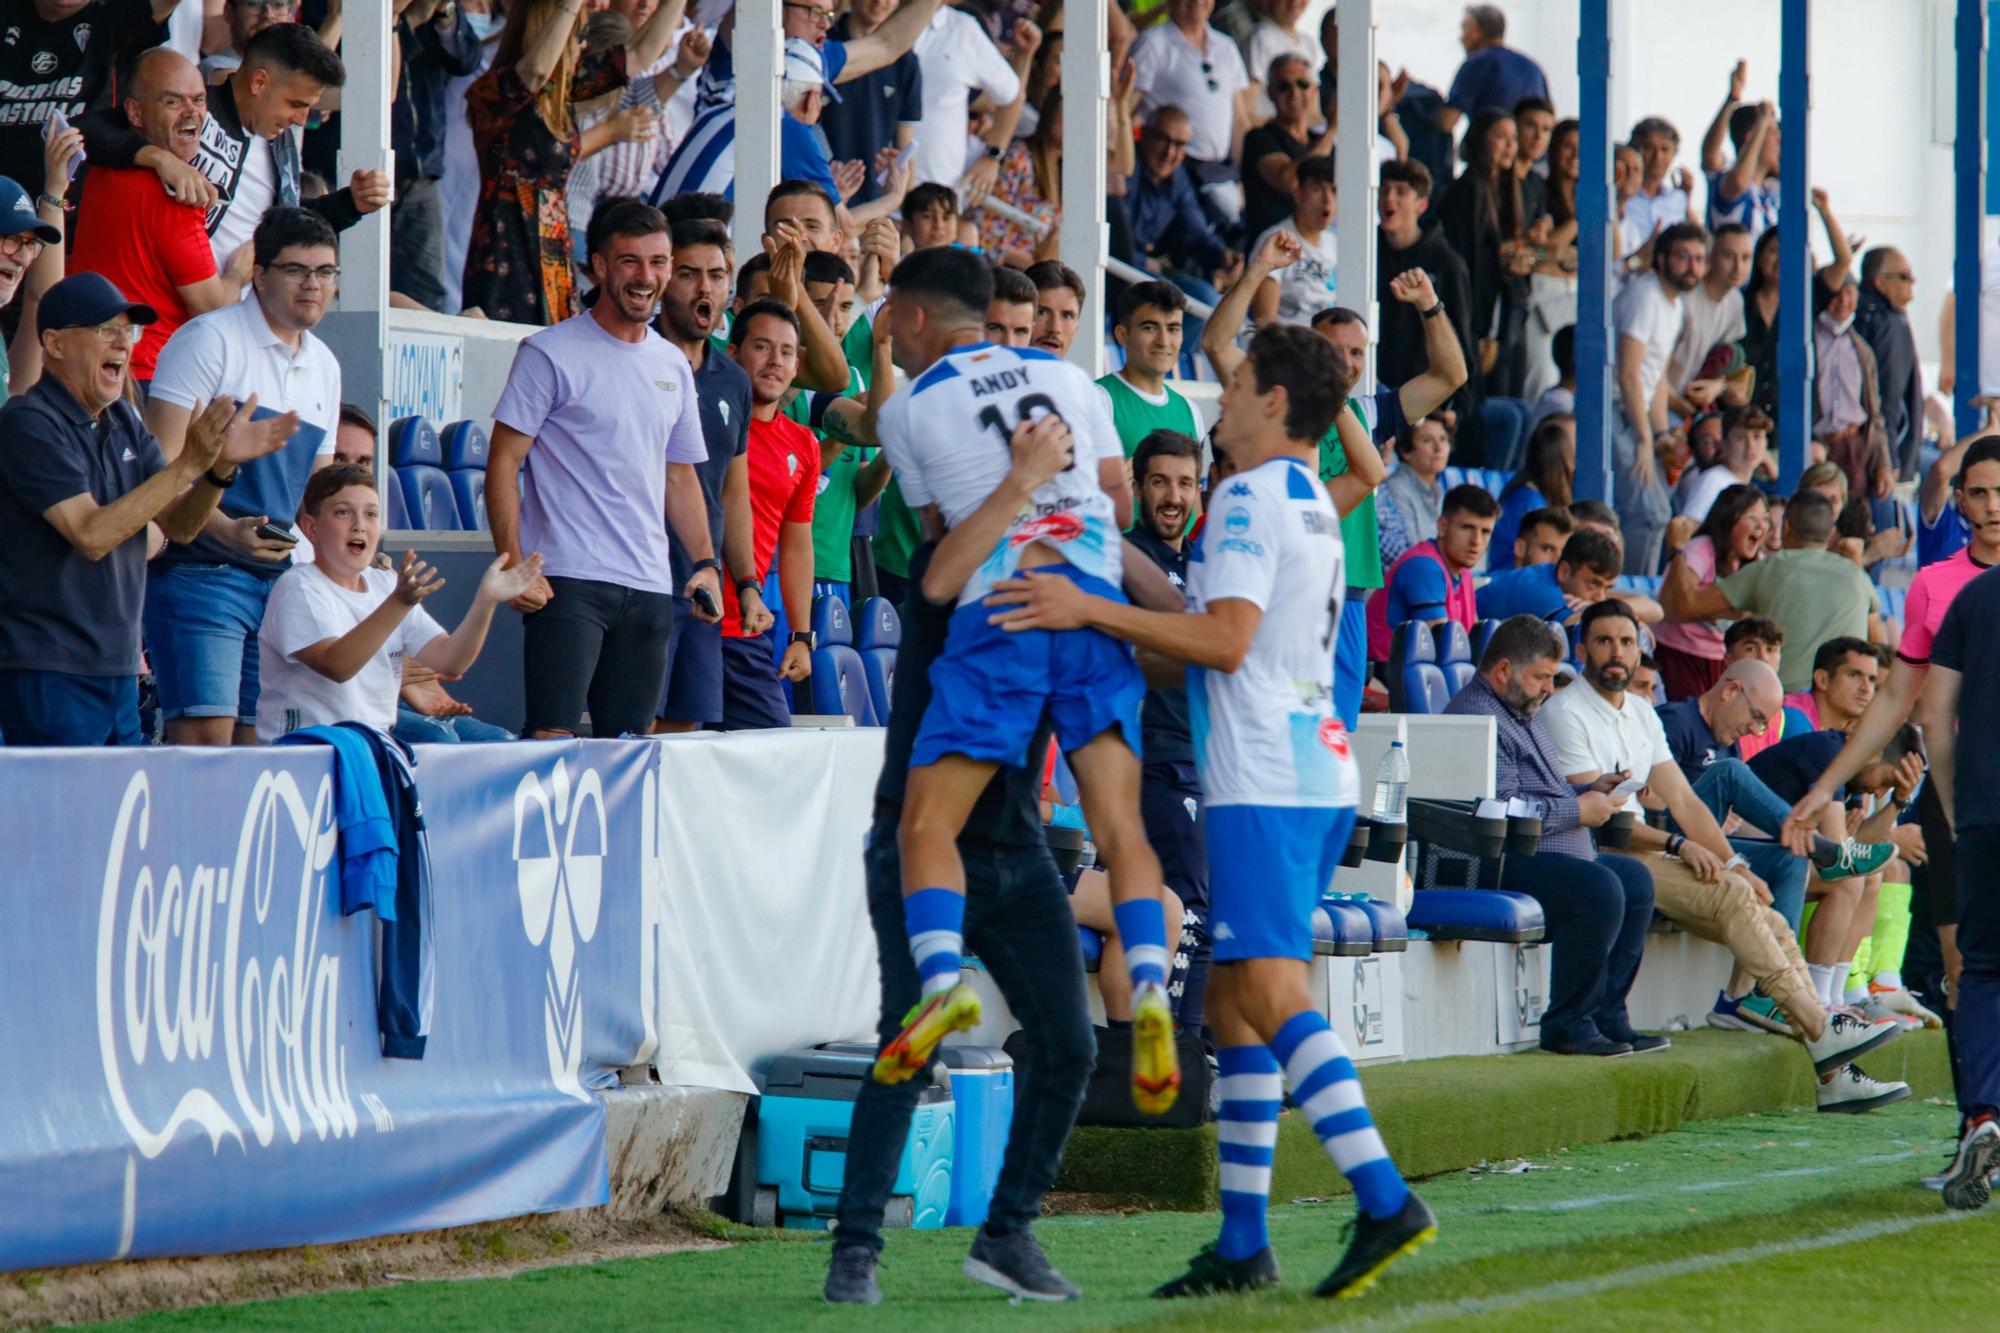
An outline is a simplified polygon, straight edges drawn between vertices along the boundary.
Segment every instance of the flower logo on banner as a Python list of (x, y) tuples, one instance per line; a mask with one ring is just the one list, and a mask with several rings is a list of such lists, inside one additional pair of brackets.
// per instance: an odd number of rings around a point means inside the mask
[(558, 759), (546, 785), (535, 771), (524, 774), (515, 792), (513, 848), (524, 930), (531, 945), (548, 948), (544, 1003), (545, 1033), (552, 1080), (559, 1089), (582, 1102), (590, 1100), (579, 1079), (583, 1051), (584, 1019), (578, 948), (596, 933), (602, 894), (603, 864), (608, 844), (608, 824), (599, 774), (585, 767), (573, 785), (566, 762)]

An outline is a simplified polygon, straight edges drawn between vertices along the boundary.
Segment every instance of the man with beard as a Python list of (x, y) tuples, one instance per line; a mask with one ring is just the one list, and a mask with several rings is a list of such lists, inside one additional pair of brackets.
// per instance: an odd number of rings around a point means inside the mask
[[(1144, 764), (1139, 801), (1147, 838), (1161, 862), (1163, 883), (1178, 896), (1184, 908), (1177, 949), (1186, 953), (1187, 969), (1168, 983), (1177, 1023), (1186, 1031), (1200, 1028), (1212, 944), (1208, 927), (1208, 882), (1201, 782), (1195, 769), (1185, 683), (1150, 686), (1140, 715)], [(1176, 589), (1185, 589), (1189, 555), (1187, 535), (1201, 507), (1199, 485), (1200, 445), (1190, 436), (1161, 428), (1142, 438), (1131, 461), (1140, 519), (1127, 536), (1130, 545), (1157, 565)]]
[(1686, 312), (1679, 299), (1703, 280), (1708, 262), (1708, 235), (1700, 226), (1683, 222), (1660, 233), (1652, 248), (1653, 271), (1630, 280), (1614, 302), (1617, 382), (1622, 410), (1614, 435), (1615, 498), (1624, 538), (1624, 573), (1647, 576), (1658, 572), (1662, 544), (1671, 512), (1671, 493), (1656, 451), (1669, 438), (1667, 364), (1684, 330)]
[[(671, 274), (672, 248), (666, 222), (657, 210), (632, 200), (602, 207), (593, 219), (591, 272), (601, 295), (592, 307), (523, 341), (497, 407), (485, 493), (495, 549), (516, 562), (527, 549), (543, 553), (544, 576), (514, 604), (524, 616), (525, 735), (533, 739), (576, 735), (587, 706), (595, 736), (650, 733), (663, 691), (676, 590), (690, 601), (697, 619), (719, 621), (720, 582), (697, 465), (707, 459), (693, 369), (681, 350), (648, 326)], [(673, 581), (671, 550), (684, 543), (694, 571), (682, 583)]]
[[(729, 234), (721, 223), (703, 219), (675, 223), (672, 228), (672, 264), (655, 329), (686, 356), (692, 370), (707, 458), (695, 466), (707, 511), (707, 530), (712, 548), (721, 551), (733, 585), (741, 585), (742, 620), (749, 634), (762, 634), (773, 621), (755, 582), (746, 449), (751, 410), (750, 378), (732, 358), (719, 352), (709, 341), (728, 302), (731, 272)], [(723, 676), (720, 624), (697, 616), (691, 599), (676, 593), (668, 643), (666, 684), (655, 732), (688, 732), (723, 719)], [(683, 588), (695, 571), (684, 542), (669, 522), (672, 583)]]
[(1569, 653), (1563, 635), (1538, 617), (1523, 615), (1507, 619), (1494, 632), (1481, 659), (1480, 672), (1445, 707), (1448, 715), (1493, 717), (1496, 730), (1495, 797), (1536, 801), (1543, 807), (1543, 837), (1535, 855), (1507, 857), (1500, 888), (1529, 894), (1543, 905), (1552, 952), (1549, 1003), (1540, 1026), (1541, 1049), (1560, 1054), (1614, 1057), (1632, 1054), (1633, 1044), (1606, 1031), (1629, 1032), (1624, 999), (1635, 981), (1655, 900), (1647, 868), (1631, 857), (1597, 853), (1588, 830), (1602, 825), (1623, 801), (1609, 793), (1620, 780), (1606, 777), (1580, 791), (1568, 781), (1539, 710), (1554, 692), (1556, 672)]

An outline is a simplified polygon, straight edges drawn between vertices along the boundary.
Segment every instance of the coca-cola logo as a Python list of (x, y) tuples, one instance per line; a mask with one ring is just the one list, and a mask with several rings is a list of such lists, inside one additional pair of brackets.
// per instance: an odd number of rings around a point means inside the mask
[[(296, 1144), (308, 1131), (321, 1140), (355, 1135), (359, 1123), (347, 1082), (347, 1047), (341, 1035), (341, 956), (320, 946), (326, 911), (326, 873), (338, 847), (330, 777), (323, 777), (309, 802), (288, 772), (268, 771), (259, 776), (244, 810), (228, 864), (159, 864), (151, 859), (153, 800), (148, 774), (141, 770), (127, 784), (113, 827), (101, 886), (96, 953), (97, 1022), (101, 1062), (111, 1105), (142, 1157), (155, 1159), (185, 1125), (195, 1125), (217, 1149), (224, 1138), (267, 1146), (280, 1136)], [(366, 1098), (378, 1129), (390, 1127), (378, 1100)], [(162, 848), (185, 847), (185, 839), (161, 837)]]

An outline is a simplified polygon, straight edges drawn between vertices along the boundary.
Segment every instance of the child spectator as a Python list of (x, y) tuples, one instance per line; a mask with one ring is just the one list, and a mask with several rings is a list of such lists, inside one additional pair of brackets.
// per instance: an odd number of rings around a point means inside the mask
[(315, 551), (314, 564), (295, 566), (279, 579), (269, 595), (259, 633), (261, 690), (257, 718), (258, 740), (267, 743), (294, 729), (351, 720), (365, 722), (386, 732), (394, 726), (403, 660), (410, 657), (445, 676), (457, 676), (470, 667), (483, 645), (496, 607), (524, 594), (541, 574), (541, 556), (533, 553), (509, 569), (504, 555), (490, 564), (458, 629), (448, 634), (419, 604), (445, 583), (410, 551), (397, 572), (373, 566), (382, 533), (382, 513), (372, 470), (337, 463), (315, 473), (308, 485), (299, 520)]
[(950, 186), (926, 181), (906, 193), (902, 206), (904, 231), (914, 251), (957, 243), (959, 218), (956, 195)]

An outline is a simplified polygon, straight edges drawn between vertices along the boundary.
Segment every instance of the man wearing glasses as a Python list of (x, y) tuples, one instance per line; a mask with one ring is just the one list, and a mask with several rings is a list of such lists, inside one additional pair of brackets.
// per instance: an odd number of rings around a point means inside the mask
[(53, 285), (42, 298), (36, 319), (45, 372), (35, 385), (0, 409), (0, 562), (0, 727), (9, 746), (140, 744), (137, 683), (148, 524), (156, 521), (169, 536), (185, 540), (200, 532), (223, 490), (234, 485), (240, 467), (281, 447), (298, 424), (290, 412), (257, 420), (233, 402), (213, 402), (186, 430), (171, 461), (122, 396), (131, 346), (155, 312), (130, 302), (103, 276), (85, 272)]
[(251, 293), (238, 303), (199, 316), (181, 327), (160, 353), (145, 418), (168, 462), (180, 456), (194, 409), (216, 397), (256, 398), (261, 409), (298, 414), (299, 430), (282, 451), (242, 468), (196, 537), (171, 544), (153, 565), (146, 601), (145, 630), (170, 744), (253, 744), (259, 687), (257, 632), (271, 586), (288, 567), (294, 542), (268, 532), (291, 524), (311, 473), (332, 461), (342, 393), (339, 363), (313, 332), (338, 291), (337, 243), (331, 224), (306, 209), (280, 207), (267, 214), (252, 238)]
[(1914, 337), (1906, 311), (1915, 296), (1915, 277), (1908, 255), (1892, 247), (1875, 247), (1862, 256), (1859, 303), (1853, 328), (1876, 355), (1879, 399), (1890, 453), (1902, 478), (1916, 475), (1919, 449), (1924, 433), (1924, 390)]
[(1132, 48), (1142, 118), (1150, 122), (1157, 109), (1176, 106), (1187, 113), (1190, 128), (1186, 167), (1200, 187), (1204, 206), (1220, 224), (1235, 224), (1243, 209), (1243, 190), (1230, 156), (1240, 130), (1251, 122), (1252, 83), (1234, 41), (1208, 24), (1215, 0), (1169, 0), (1169, 21), (1152, 27), (1140, 36)]

